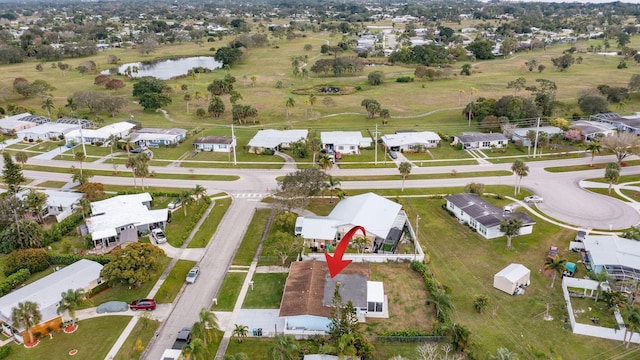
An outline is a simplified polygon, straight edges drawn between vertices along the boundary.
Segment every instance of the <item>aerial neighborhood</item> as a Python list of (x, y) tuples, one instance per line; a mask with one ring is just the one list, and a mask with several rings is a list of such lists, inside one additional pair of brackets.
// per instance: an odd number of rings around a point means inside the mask
[(390, 2), (155, 1), (89, 2), (25, 0), (0, 3), (0, 141), (2, 161), (0, 201), (0, 359), (68, 359), (222, 360), (343, 359), (380, 360), (639, 359), (640, 331), (640, 5), (633, 1), (525, 2), (492, 1)]

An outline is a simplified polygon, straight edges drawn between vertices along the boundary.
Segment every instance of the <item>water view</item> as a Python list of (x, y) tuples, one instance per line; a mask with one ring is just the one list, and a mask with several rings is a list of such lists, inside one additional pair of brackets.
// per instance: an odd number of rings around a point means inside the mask
[(101, 74), (106, 75), (119, 74), (123, 75), (126, 74), (133, 78), (137, 78), (145, 76), (152, 76), (162, 80), (166, 80), (187, 74), (188, 70), (197, 67), (207, 68), (212, 70), (217, 69), (222, 67), (222, 63), (215, 60), (214, 57), (204, 56), (193, 57), (165, 60), (149, 63), (137, 62), (124, 64), (116, 68), (102, 71)]

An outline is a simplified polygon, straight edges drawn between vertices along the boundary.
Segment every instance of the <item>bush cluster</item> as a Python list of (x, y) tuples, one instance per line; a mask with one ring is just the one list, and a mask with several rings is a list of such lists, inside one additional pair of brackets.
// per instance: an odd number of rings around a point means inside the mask
[(0, 360), (3, 359), (7, 358), (11, 353), (12, 350), (10, 346), (4, 346), (0, 347)]
[(12, 252), (7, 256), (3, 272), (8, 276), (16, 272), (21, 269), (28, 269), (32, 273), (43, 271), (49, 266), (47, 252), (43, 249), (26, 249), (22, 250), (17, 250)]
[[(423, 263), (416, 261), (411, 261), (411, 269), (421, 274), (426, 285), (427, 289), (432, 296), (437, 295), (441, 290), (439, 289), (436, 281), (428, 267)], [(449, 314), (445, 311), (441, 312), (443, 313), (438, 313), (438, 320), (443, 324), (448, 322), (449, 318)]]
[(111, 261), (110, 257), (106, 255), (91, 255), (69, 254), (48, 254), (48, 262), (53, 265), (53, 264), (62, 265), (69, 265), (78, 261), (82, 259), (86, 259), (94, 261), (104, 265)]
[[(7, 294), (11, 291), (19, 286), (23, 283), (29, 278), (31, 274), (28, 269), (21, 269), (7, 277), (4, 281), (0, 282), (0, 296), (3, 296)], [(0, 355), (2, 354), (0, 349)], [(1, 355), (0, 359), (2, 359)]]
[(42, 246), (45, 247), (55, 242), (59, 241), (67, 234), (76, 228), (83, 220), (82, 214), (73, 214), (58, 223), (53, 224), (51, 228), (45, 231), (44, 232), (43, 237)]

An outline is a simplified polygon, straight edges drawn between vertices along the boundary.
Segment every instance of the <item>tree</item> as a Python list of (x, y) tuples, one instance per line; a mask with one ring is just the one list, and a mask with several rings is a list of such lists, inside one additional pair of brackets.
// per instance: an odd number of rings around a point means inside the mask
[(297, 343), (295, 338), (291, 335), (279, 334), (275, 336), (273, 343), (268, 351), (271, 353), (273, 360), (295, 360), (300, 358), (298, 351)]
[(312, 162), (314, 167), (316, 166), (316, 157), (322, 148), (322, 143), (321, 139), (314, 137), (307, 139), (307, 142), (309, 149), (312, 153), (313, 154), (313, 158)]
[(213, 116), (217, 118), (224, 114), (225, 110), (225, 106), (223, 100), (218, 96), (214, 96), (211, 100), (208, 107), (208, 113), (212, 114)]
[(620, 31), (617, 36), (616, 40), (619, 48), (624, 48), (630, 42), (631, 38), (629, 34), (623, 31)]
[(294, 208), (303, 207), (307, 202), (309, 197), (317, 195), (323, 190), (326, 179), (326, 174), (320, 170), (315, 168), (310, 168), (295, 171), (297, 172), (287, 174), (282, 180), (278, 182), (278, 186), (279, 192), (276, 198), (288, 211)]
[(186, 218), (187, 213), (187, 209), (188, 207), (194, 200), (192, 196), (192, 192), (185, 190), (184, 190), (179, 193), (177, 198), (178, 200), (182, 205), (183, 211)]
[(86, 294), (84, 290), (80, 288), (75, 290), (69, 289), (65, 292), (61, 292), (61, 299), (60, 304), (57, 309), (57, 313), (61, 314), (67, 311), (70, 317), (75, 321), (75, 311), (86, 304), (86, 303), (91, 301), (87, 299)]
[(330, 338), (336, 345), (344, 335), (355, 335), (358, 331), (358, 321), (356, 311), (351, 301), (344, 304), (340, 292), (340, 285), (338, 282), (334, 289), (331, 308), (330, 321), (328, 334)]
[(206, 196), (207, 192), (207, 190), (202, 186), (198, 184), (196, 184), (196, 185), (192, 191), (192, 193), (196, 198), (196, 203), (199, 204), (200, 199), (205, 196)]
[(193, 336), (202, 340), (205, 347), (210, 343), (218, 340), (218, 330), (219, 332), (218, 320), (215, 314), (207, 309), (206, 308), (202, 308), (199, 313), (199, 321), (193, 324), (192, 328), (192, 332)]
[(141, 187), (144, 192), (144, 179), (150, 174), (149, 169), (149, 162), (151, 159), (146, 152), (140, 152), (134, 159), (134, 164), (133, 171), (135, 174), (135, 176), (141, 179)]
[(111, 261), (102, 268), (101, 277), (107, 282), (114, 284), (118, 283), (136, 287), (140, 286), (152, 278), (153, 274), (159, 269), (161, 265), (160, 260), (165, 254), (163, 250), (152, 244), (135, 242), (120, 249), (112, 251)]
[(607, 270), (603, 268), (604, 269), (597, 273), (590, 271), (586, 274), (590, 279), (595, 281), (598, 283), (596, 295), (595, 302), (597, 302), (602, 290), (602, 284), (608, 281), (608, 275)]
[(111, 79), (105, 84), (105, 88), (108, 90), (112, 90), (116, 92), (120, 89), (125, 87), (126, 85), (122, 80), (118, 79)]
[(508, 89), (514, 89), (514, 96), (517, 96), (517, 92), (522, 89), (526, 88), (526, 79), (522, 77), (521, 77), (517, 79), (508, 83), (507, 86)]
[(49, 117), (51, 117), (51, 111), (54, 107), (55, 108), (53, 100), (51, 97), (47, 97), (42, 103), (41, 108), (47, 111)]
[(557, 256), (553, 258), (547, 256), (544, 267), (545, 270), (552, 270), (553, 272), (552, 278), (552, 282), (550, 287), (553, 288), (556, 277), (558, 274), (562, 275), (562, 273), (565, 269), (565, 265), (567, 261), (566, 259)]
[(188, 344), (184, 345), (182, 349), (182, 353), (186, 359), (191, 360), (205, 359), (209, 358), (209, 354), (206, 346), (203, 340), (199, 338), (195, 338)]
[(172, 99), (168, 96), (163, 94), (153, 93), (146, 93), (139, 96), (139, 103), (143, 108), (145, 110), (155, 110), (166, 106), (172, 103)]
[(339, 178), (329, 175), (327, 180), (326, 187), (329, 189), (330, 193), (330, 203), (332, 203), (333, 194), (335, 190), (339, 189), (341, 182)]
[(3, 180), (6, 185), (8, 189), (9, 194), (16, 194), (21, 190), (21, 186), (26, 180), (22, 172), (21, 167), (14, 162), (10, 154), (5, 152), (3, 155), (4, 161), (4, 165), (2, 175)]
[(381, 107), (380, 103), (376, 100), (370, 99), (363, 99), (360, 105), (366, 108), (368, 115), (369, 118), (373, 118), (376, 114), (380, 112), (381, 108)]
[(566, 71), (569, 67), (575, 63), (575, 59), (572, 54), (565, 54), (561, 56), (556, 58), (552, 58), (551, 60), (553, 64), (558, 70), (562, 72)]
[(636, 92), (640, 91), (640, 74), (635, 74), (631, 76), (628, 86), (629, 92)]
[(494, 57), (493, 52), (492, 54), (493, 44), (489, 41), (476, 39), (470, 44), (466, 48), (473, 53), (476, 59), (484, 60), (493, 59)]
[(155, 51), (159, 46), (159, 44), (155, 33), (149, 33), (143, 38), (141, 43), (138, 43), (136, 48), (138, 52), (142, 55), (147, 55)]
[(627, 339), (627, 333), (630, 333), (627, 341), (626, 348), (628, 348), (634, 333), (640, 328), (640, 307), (636, 306), (629, 305), (627, 304), (624, 311), (622, 315), (625, 325), (625, 334), (624, 339)]
[(320, 158), (319, 162), (321, 167), (326, 174), (328, 170), (332, 168), (334, 163), (333, 162), (332, 158), (327, 154), (323, 154)]
[(369, 84), (373, 86), (381, 85), (384, 82), (385, 76), (384, 72), (380, 71), (374, 71), (370, 73), (369, 72), (367, 79)]
[(16, 307), (12, 308), (12, 313), (11, 315), (12, 321), (15, 327), (24, 327), (27, 331), (29, 335), (29, 339), (28, 344), (33, 344), (35, 341), (33, 332), (32, 327), (40, 323), (42, 316), (41, 312), (40, 312), (38, 303), (30, 301), (26, 301), (18, 303)]
[(514, 195), (517, 195), (520, 191), (520, 185), (523, 177), (527, 176), (528, 174), (529, 168), (523, 161), (518, 159), (519, 160), (515, 160), (511, 167), (512, 172), (516, 175), (516, 183), (514, 191)]
[(640, 150), (640, 138), (633, 133), (625, 132), (619, 132), (614, 135), (603, 137), (600, 141), (602, 150), (613, 152), (616, 156), (617, 162), (619, 165), (628, 155), (637, 154)]
[(451, 343), (455, 351), (463, 352), (468, 345), (469, 341), (470, 331), (463, 326), (456, 323), (453, 323), (442, 326), (445, 332), (451, 339)]
[(291, 97), (289, 97), (286, 102), (285, 104), (286, 108), (286, 114), (288, 120), (291, 110), (291, 109), (295, 107), (295, 99), (294, 99)]
[(85, 199), (91, 202), (101, 200), (105, 198), (106, 194), (104, 190), (104, 184), (97, 182), (89, 182), (87, 181), (78, 187), (78, 190), (83, 194)]
[(21, 249), (36, 248), (40, 248), (42, 245), (42, 241), (44, 237), (42, 227), (34, 221), (23, 219), (17, 219), (18, 212), (11, 212), (8, 216), (14, 215), (14, 221), (8, 225), (0, 235), (0, 242), (7, 244), (12, 244), (13, 248)]
[(525, 89), (530, 92), (534, 96), (534, 100), (536, 104), (540, 109), (543, 115), (547, 116), (551, 116), (555, 99), (555, 94), (557, 90), (557, 85), (555, 82), (545, 79), (537, 79), (535, 80), (538, 85), (527, 86)]
[(519, 235), (521, 228), (523, 224), (522, 220), (516, 217), (508, 217), (501, 221), (499, 230), (507, 237), (507, 248), (511, 248), (511, 241), (513, 236)]
[(620, 165), (617, 163), (609, 163), (606, 168), (604, 177), (605, 179), (609, 184), (608, 190), (608, 194), (610, 194), (611, 193), (612, 185), (617, 183), (619, 179), (620, 175)]
[(517, 354), (513, 352), (512, 352), (506, 348), (501, 347), (497, 349), (496, 354), (492, 355), (491, 355), (490, 359), (493, 360), (519, 360), (519, 358)]
[(485, 295), (476, 295), (474, 298), (474, 309), (479, 313), (483, 313), (489, 303), (489, 298)]
[(247, 337), (248, 333), (248, 326), (244, 325), (235, 324), (235, 327), (232, 333), (232, 337), (236, 337), (239, 343), (240, 343), (244, 340), (243, 339)]
[(149, 76), (144, 76), (137, 80), (133, 87), (133, 91), (132, 95), (135, 97), (139, 97), (143, 95), (148, 93), (152, 93), (161, 94), (170, 90), (170, 87), (162, 80)]
[(593, 167), (593, 161), (596, 153), (599, 153), (601, 149), (601, 145), (599, 141), (593, 141), (592, 139), (585, 149), (591, 153), (591, 162), (590, 166)]
[(215, 60), (220, 62), (224, 65), (230, 67), (236, 63), (241, 60), (243, 53), (239, 48), (223, 47), (219, 47), (214, 56)]
[(44, 222), (42, 214), (47, 203), (47, 200), (49, 196), (48, 194), (31, 189), (26, 195), (23, 200), (25, 205), (32, 213), (36, 215), (39, 223), (43, 223)]
[(588, 115), (608, 112), (608, 108), (609, 104), (605, 96), (595, 93), (587, 93), (578, 97), (578, 104), (580, 109), (583, 113)]
[(436, 313), (436, 317), (443, 323), (448, 319), (448, 315), (449, 311), (456, 309), (451, 300), (451, 297), (447, 294), (445, 290), (437, 290), (431, 294), (431, 297), (426, 300), (426, 305), (434, 305)]
[(402, 177), (402, 185), (401, 190), (403, 193), (404, 189), (404, 183), (406, 179), (409, 175), (411, 173), (412, 167), (411, 163), (407, 162), (401, 162), (398, 167), (398, 169)]
[(23, 167), (27, 162), (29, 157), (27, 153), (23, 151), (18, 151), (15, 155), (15, 161), (21, 164), (22, 164)]
[(80, 151), (79, 151), (74, 154), (74, 159), (79, 162), (80, 166), (80, 177), (83, 178), (83, 163), (86, 159), (86, 156), (84, 152)]

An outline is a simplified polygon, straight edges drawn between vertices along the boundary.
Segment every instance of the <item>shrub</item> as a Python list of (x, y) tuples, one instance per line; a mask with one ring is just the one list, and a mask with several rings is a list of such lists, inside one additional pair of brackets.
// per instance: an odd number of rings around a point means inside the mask
[(74, 214), (64, 219), (64, 220), (59, 223), (53, 224), (49, 230), (44, 231), (42, 246), (47, 246), (54, 242), (57, 242), (61, 240), (63, 236), (67, 234), (73, 230), (83, 221), (82, 214)]
[(4, 271), (5, 275), (10, 275), (21, 269), (27, 269), (32, 273), (40, 272), (46, 269), (49, 266), (47, 252), (43, 249), (25, 249), (23, 250), (17, 250), (12, 252), (7, 256)]
[(110, 257), (105, 255), (91, 255), (69, 254), (48, 254), (48, 262), (52, 264), (65, 265), (69, 265), (78, 261), (82, 259), (86, 259), (94, 261), (99, 263), (103, 265), (110, 262)]
[(11, 353), (12, 350), (10, 346), (4, 346), (0, 347), (0, 359), (4, 359), (8, 357)]
[(21, 269), (11, 275), (5, 280), (0, 283), (0, 296), (3, 296), (7, 294), (12, 290), (16, 288), (26, 281), (30, 276), (31, 274), (28, 269)]
[(402, 83), (406, 83), (413, 82), (414, 80), (414, 78), (410, 76), (401, 76), (403, 77), (398, 77), (396, 80), (396, 82)]

